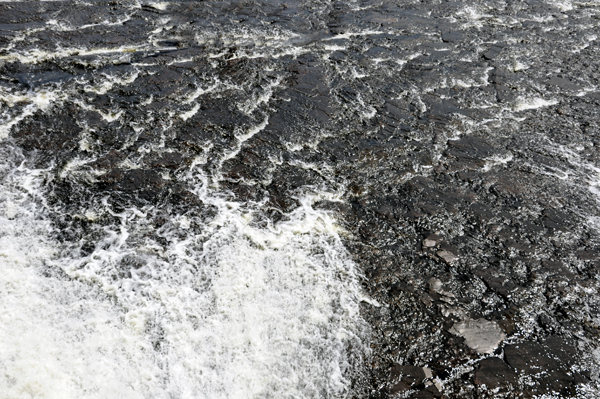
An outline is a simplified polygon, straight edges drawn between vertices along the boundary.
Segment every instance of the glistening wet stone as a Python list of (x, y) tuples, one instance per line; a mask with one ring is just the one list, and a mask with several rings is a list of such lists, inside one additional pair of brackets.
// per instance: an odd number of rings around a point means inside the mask
[[(364, 274), (362, 316), (371, 325), (370, 354), (360, 370), (348, 371), (347, 397), (517, 398), (556, 393), (563, 397), (598, 397), (597, 369), (600, 250), (599, 231), (600, 137), (599, 10), (593, 3), (537, 1), (500, 3), (489, 0), (472, 2), (346, 2), (304, 1), (198, 2), (100, 1), (92, 3), (5, 2), (0, 5), (0, 135), (23, 150), (27, 165), (51, 173), (43, 187), (49, 204), (62, 210), (52, 216), (64, 242), (82, 242), (82, 254), (95, 250), (94, 223), (109, 226), (131, 207), (162, 210), (139, 240), (164, 240), (164, 232), (174, 230), (170, 215), (179, 212), (209, 221), (216, 211), (189, 182), (190, 172), (231, 201), (261, 204), (258, 224), (267, 226), (287, 218), (307, 191), (340, 193), (338, 198), (321, 199), (315, 206), (335, 213), (345, 231), (344, 244)], [(475, 345), (467, 326), (476, 320), (495, 336)], [(143, 263), (141, 256), (128, 258), (114, 275), (125, 280)], [(97, 219), (88, 211), (100, 208), (107, 202), (116, 210)]]

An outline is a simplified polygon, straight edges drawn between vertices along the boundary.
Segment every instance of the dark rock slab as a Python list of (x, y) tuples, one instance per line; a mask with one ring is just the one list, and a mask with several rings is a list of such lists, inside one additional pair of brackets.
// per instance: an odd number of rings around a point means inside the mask
[(567, 394), (575, 393), (576, 385), (587, 381), (586, 377), (580, 373), (571, 371), (571, 366), (576, 363), (580, 355), (572, 341), (561, 337), (553, 336), (542, 343), (529, 341), (513, 345), (507, 345), (504, 349), (506, 362), (520, 373), (527, 375), (534, 375), (538, 374), (544, 376), (532, 391), (541, 393), (556, 392)]
[(495, 357), (490, 357), (479, 362), (475, 372), (474, 384), (479, 385), (484, 385), (490, 389), (500, 388), (501, 387), (506, 388), (513, 386), (517, 383), (517, 375), (502, 359)]
[(456, 31), (452, 32), (447, 32), (442, 34), (441, 37), (444, 42), (452, 43), (461, 41), (465, 38), (464, 37), (463, 33), (459, 31)]
[(552, 77), (545, 81), (547, 85), (556, 86), (563, 89), (573, 91), (579, 91), (583, 88), (579, 85), (574, 83), (568, 79), (566, 79), (558, 77)]
[(492, 61), (496, 59), (502, 51), (504, 49), (504, 45), (492, 45), (488, 50), (484, 52), (482, 56), (485, 60), (489, 60)]

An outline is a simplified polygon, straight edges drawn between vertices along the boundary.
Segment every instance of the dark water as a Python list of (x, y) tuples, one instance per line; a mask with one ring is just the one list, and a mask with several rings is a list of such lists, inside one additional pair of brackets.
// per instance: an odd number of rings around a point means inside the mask
[(430, 1), (180, 1), (0, 2), (0, 216), (3, 228), (0, 237), (0, 398), (514, 398), (594, 398), (598, 396), (600, 229), (600, 2), (536, 1)]

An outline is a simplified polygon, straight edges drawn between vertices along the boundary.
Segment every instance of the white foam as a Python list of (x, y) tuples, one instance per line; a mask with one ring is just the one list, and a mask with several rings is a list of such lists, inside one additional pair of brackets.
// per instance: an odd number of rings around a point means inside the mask
[[(96, 225), (96, 249), (86, 257), (52, 239), (39, 187), (45, 172), (7, 166), (0, 187), (0, 220), (4, 226), (0, 238), (0, 348), (1, 386), (9, 387), (2, 392), (8, 398), (116, 398), (292, 398), (345, 397), (348, 389), (348, 372), (353, 362), (348, 353), (349, 344), (361, 349), (365, 329), (357, 308), (361, 296), (356, 270), (338, 236), (339, 228), (330, 214), (311, 207), (322, 195), (300, 197), (301, 206), (278, 224), (260, 223), (260, 206), (227, 201), (209, 189), (208, 178), (198, 171), (188, 176), (197, 183), (195, 192), (204, 203), (218, 209), (216, 217), (206, 220), (191, 208), (186, 214), (175, 214), (158, 232), (152, 227), (153, 208), (130, 208), (117, 215), (106, 201), (85, 213), (91, 223), (110, 213), (121, 222), (110, 226)], [(41, 271), (50, 266), (67, 274), (69, 279), (42, 276)]]
[(147, 4), (155, 9), (162, 10), (166, 10), (169, 5), (169, 3), (167, 2), (151, 2)]
[(518, 72), (529, 69), (530, 66), (518, 60), (514, 60), (513, 63), (513, 70), (514, 72)]
[[(11, 165), (20, 156), (0, 154), (0, 279), (0, 388), (0, 398), (157, 398), (340, 398), (349, 396), (349, 378), (367, 350), (365, 325), (359, 314), (358, 301), (369, 301), (360, 290), (358, 273), (339, 237), (341, 230), (330, 213), (312, 208), (316, 200), (339, 200), (337, 194), (315, 191), (298, 196), (300, 206), (275, 225), (267, 220), (262, 211), (266, 204), (233, 202), (229, 193), (218, 192), (220, 171), (206, 177), (200, 170), (212, 145), (208, 143), (203, 154), (196, 159), (187, 176), (176, 176), (191, 186), (201, 205), (192, 205), (184, 212), (133, 207), (116, 213), (108, 202), (84, 204), (69, 216), (85, 221), (90, 232), (74, 243), (57, 241), (50, 218), (65, 218), (60, 209), (45, 206), (43, 182), (55, 179), (94, 181), (97, 176), (82, 166), (94, 159), (94, 153), (84, 154), (52, 172)], [(127, 73), (96, 75), (93, 80), (73, 79), (51, 92), (46, 86), (24, 93), (2, 92), (0, 138), (8, 137), (11, 127), (40, 110), (45, 110), (68, 99), (83, 109), (97, 111), (107, 122), (116, 121), (124, 114), (116, 108), (100, 110), (72, 91), (104, 94), (135, 81), (142, 63)], [(224, 36), (233, 43), (268, 43), (257, 47), (275, 57), (311, 50), (289, 45), (296, 34), (263, 30), (239, 31)], [(30, 63), (75, 55), (117, 55), (155, 47), (137, 46), (120, 48), (58, 49), (54, 52), (34, 50), (0, 57)], [(216, 80), (181, 97), (184, 111), (168, 113), (171, 119), (190, 119), (200, 108), (194, 101), (206, 93), (231, 86)], [(255, 126), (236, 129), (236, 143), (220, 154), (221, 162), (237, 155), (244, 144), (269, 124), (267, 114)], [(277, 77), (239, 107), (250, 114), (270, 101), (281, 80)], [(88, 131), (79, 136), (81, 148), (91, 152), (95, 145)], [(152, 117), (130, 123), (138, 132), (152, 123)], [(138, 152), (163, 151), (164, 142), (140, 148)], [(237, 57), (260, 57), (258, 50), (239, 50)], [(154, 226), (158, 216), (166, 213), (168, 221), (159, 229)], [(129, 159), (118, 165), (122, 170), (140, 167)], [(365, 107), (365, 117), (372, 117), (375, 111)], [(202, 216), (209, 207), (215, 215)], [(169, 129), (174, 120), (160, 127)], [(82, 244), (93, 249), (80, 251)], [(118, 221), (107, 225), (110, 217)]]
[(558, 100), (547, 100), (540, 98), (521, 98), (515, 103), (514, 108), (515, 111), (522, 111), (541, 108), (550, 106), (558, 104)]
[(548, 3), (554, 7), (555, 7), (564, 12), (565, 11), (570, 11), (574, 9), (573, 2), (569, 0), (546, 0), (547, 2)]
[(198, 104), (196, 104), (188, 111), (180, 114), (180, 118), (184, 120), (184, 121), (187, 120), (193, 116), (199, 111), (200, 107), (200, 105)]
[[(0, 116), (0, 140), (6, 139), (9, 135), (12, 128), (26, 118), (32, 115), (39, 110), (47, 110), (55, 103), (64, 100), (65, 95), (58, 90), (38, 90), (15, 94), (0, 88), (0, 108), (3, 112)], [(26, 104), (23, 108), (15, 107), (20, 103)], [(16, 112), (10, 109), (17, 108)]]
[(0, 235), (0, 367), (4, 371), (0, 374), (1, 398), (52, 398), (91, 397), (98, 398), (119, 397), (142, 398), (144, 393), (137, 391), (144, 381), (138, 381), (138, 374), (145, 373), (150, 375), (157, 370), (153, 363), (145, 361), (144, 342), (131, 330), (123, 327), (111, 301), (95, 298), (92, 288), (77, 281), (66, 281), (42, 276), (40, 272), (46, 262), (56, 258), (63, 247), (49, 237), (52, 227), (45, 217), (43, 202), (39, 197), (39, 186), (45, 172), (12, 165), (16, 158), (5, 146), (0, 149), (3, 161), (0, 167), (0, 221), (3, 227)]
[[(262, 122), (255, 126), (252, 126), (247, 129), (236, 133), (237, 142), (235, 148), (223, 156), (220, 162), (221, 166), (224, 161), (235, 158), (239, 153), (244, 143), (252, 138), (252, 137), (266, 128), (269, 122), (269, 118), (267, 116)], [(216, 179), (220, 179), (220, 174), (217, 174)]]
[(323, 41), (329, 41), (343, 39), (348, 39), (352, 37), (359, 36), (369, 36), (382, 34), (386, 33), (385, 31), (373, 30), (362, 30), (364, 31), (347, 32), (339, 34), (337, 34), (334, 36), (323, 39)]
[(109, 55), (122, 54), (126, 55), (138, 51), (163, 51), (176, 49), (176, 47), (155, 47), (145, 45), (141, 46), (122, 46), (114, 48), (102, 47), (88, 49), (84, 48), (58, 48), (53, 51), (49, 51), (38, 49), (31, 49), (20, 53), (15, 51), (0, 56), (0, 60), (14, 60), (26, 64), (43, 62), (43, 61), (59, 59), (73, 56), (77, 56), (81, 57), (93, 55)]
[(451, 18), (451, 20), (464, 20), (468, 21), (463, 24), (463, 28), (476, 27), (482, 27), (483, 25), (482, 19), (484, 21), (493, 17), (492, 15), (483, 13), (481, 11), (478, 7), (474, 6), (468, 6), (463, 9), (457, 12), (455, 16), (459, 18)]
[(132, 83), (136, 80), (140, 73), (137, 70), (133, 72), (128, 74), (123, 74), (122, 76), (110, 74), (103, 74), (97, 85), (87, 84), (84, 86), (84, 90), (88, 92), (93, 92), (101, 95), (105, 94), (111, 90), (116, 86), (124, 86)]
[(268, 103), (273, 95), (274, 89), (280, 85), (283, 79), (282, 77), (279, 77), (269, 82), (266, 86), (262, 88), (260, 93), (253, 93), (252, 97), (239, 106), (240, 109), (247, 114), (251, 114), (262, 104), (268, 104)]
[(494, 166), (501, 165), (505, 166), (506, 165), (513, 160), (513, 155), (509, 152), (505, 154), (500, 154), (494, 155), (486, 159), (485, 165), (483, 166), (482, 171), (487, 172), (491, 170)]
[(214, 84), (205, 89), (200, 87), (196, 89), (191, 93), (186, 96), (183, 102), (184, 104), (188, 104), (194, 101), (199, 97), (207, 93), (208, 93), (212, 92), (216, 90), (218, 86), (222, 84), (219, 80), (215, 79), (215, 80)]

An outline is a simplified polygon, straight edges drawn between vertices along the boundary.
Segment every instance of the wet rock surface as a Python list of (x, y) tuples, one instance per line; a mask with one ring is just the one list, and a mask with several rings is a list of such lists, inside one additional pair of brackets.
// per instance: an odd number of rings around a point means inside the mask
[[(276, 222), (298, 205), (298, 193), (307, 190), (339, 191), (342, 201), (320, 201), (316, 206), (336, 212), (347, 233), (346, 244), (365, 274), (364, 289), (371, 301), (362, 303), (363, 316), (371, 326), (371, 354), (363, 371), (353, 376), (353, 396), (363, 398), (437, 398), (598, 397), (600, 229), (600, 10), (594, 2), (490, 1), (472, 2), (405, 1), (375, 2), (277, 1), (219, 2), (0, 2), (0, 133), (22, 148), (35, 168), (52, 168), (55, 178), (47, 183), (49, 199), (67, 212), (55, 219), (64, 240), (77, 240), (89, 234), (84, 214), (106, 200), (121, 210), (132, 204), (161, 208), (165, 218), (173, 208), (209, 216), (211, 211), (184, 181), (191, 165), (201, 165), (208, 180), (239, 200), (264, 202), (265, 217)], [(476, 328), (492, 334), (470, 334)]]

